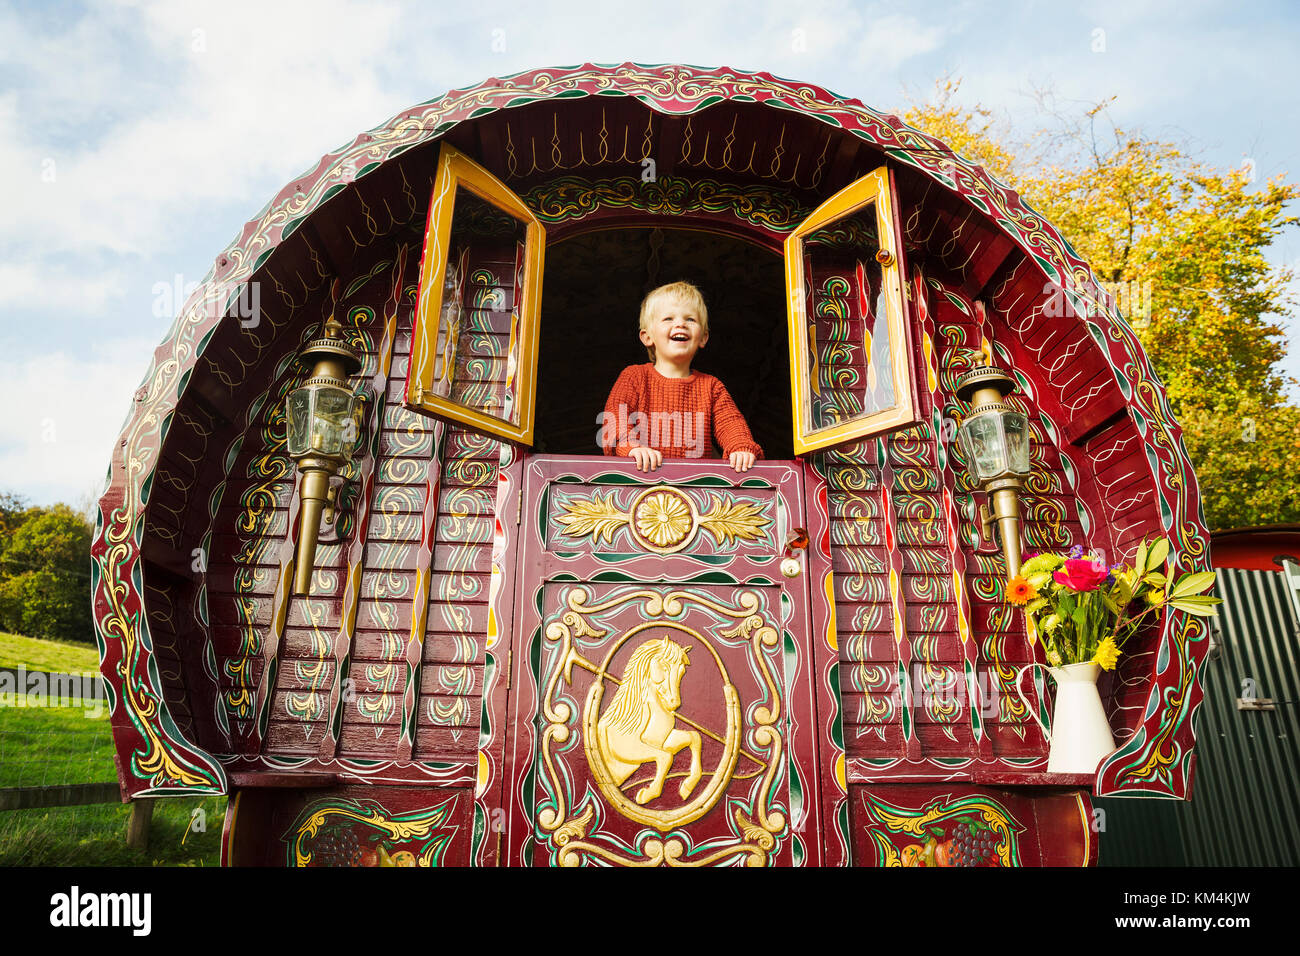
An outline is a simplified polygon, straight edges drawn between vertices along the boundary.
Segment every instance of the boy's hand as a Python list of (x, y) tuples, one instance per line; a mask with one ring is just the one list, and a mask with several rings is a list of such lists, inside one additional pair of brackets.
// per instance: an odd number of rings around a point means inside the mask
[(662, 462), (662, 452), (656, 449), (639, 446), (634, 446), (629, 453), (629, 457), (635, 459), (638, 471), (651, 472), (657, 470)]
[(755, 464), (756, 458), (754, 453), (747, 451), (737, 451), (731, 453), (729, 457), (729, 461), (732, 468), (736, 471), (742, 473), (747, 471)]

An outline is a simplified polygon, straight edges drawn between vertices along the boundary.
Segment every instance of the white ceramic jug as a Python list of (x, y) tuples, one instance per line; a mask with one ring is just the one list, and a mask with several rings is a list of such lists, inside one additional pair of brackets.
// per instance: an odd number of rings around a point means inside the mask
[[(1097, 663), (1083, 663), (1054, 667), (1033, 663), (1021, 668), (1017, 675), (1016, 691), (1030, 713), (1042, 728), (1050, 744), (1047, 773), (1093, 774), (1102, 760), (1116, 748), (1096, 685), (1101, 669)], [(1056, 680), (1057, 690), (1051, 730), (1044, 724), (1032, 702), (1023, 694), (1020, 685), (1025, 671), (1035, 667), (1043, 667)]]

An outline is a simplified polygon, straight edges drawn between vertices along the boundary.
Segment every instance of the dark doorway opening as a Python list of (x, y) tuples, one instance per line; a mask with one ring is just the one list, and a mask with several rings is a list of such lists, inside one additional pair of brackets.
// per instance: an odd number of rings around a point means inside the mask
[(549, 454), (598, 454), (598, 419), (612, 384), (625, 366), (647, 362), (647, 354), (637, 337), (639, 309), (643, 295), (659, 285), (683, 279), (700, 288), (709, 312), (710, 342), (699, 354), (693, 367), (721, 379), (742, 411), (767, 459), (792, 459), (787, 326), (783, 258), (766, 248), (728, 236), (681, 228), (619, 228), (582, 234), (547, 247), (541, 313), (534, 451)]

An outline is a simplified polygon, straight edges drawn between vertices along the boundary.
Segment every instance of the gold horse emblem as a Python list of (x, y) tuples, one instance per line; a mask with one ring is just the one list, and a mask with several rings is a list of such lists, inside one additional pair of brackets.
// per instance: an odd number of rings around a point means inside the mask
[[(584, 714), (584, 745), (592, 775), (601, 791), (618, 812), (628, 818), (663, 831), (692, 822), (707, 813), (721, 797), (733, 775), (740, 752), (740, 699), (718, 654), (703, 636), (682, 625), (645, 623), (634, 628), (611, 647), (601, 667), (590, 667), (597, 677), (588, 693)], [(682, 705), (681, 685), (690, 662), (687, 651), (702, 646), (713, 658), (721, 679), (727, 719), (725, 737), (712, 733), (678, 712)], [(618, 647), (651, 626), (683, 632), (696, 640), (686, 646), (666, 637), (645, 639), (631, 654), (619, 679), (608, 671)], [(647, 806), (661, 796), (678, 752), (690, 748), (690, 767), (676, 791), (687, 803), (671, 809), (653, 809)], [(723, 745), (722, 757), (716, 770), (706, 773), (701, 764), (701, 730)], [(642, 766), (654, 762), (654, 776), (630, 798), (623, 792), (624, 785)], [(606, 680), (615, 683), (618, 688), (607, 707), (601, 710)], [(682, 730), (680, 722), (696, 729)]]
[(647, 641), (636, 648), (626, 666), (617, 692), (597, 723), (598, 748), (611, 777), (620, 788), (629, 777), (645, 763), (653, 761), (657, 767), (653, 780), (635, 793), (637, 805), (644, 805), (662, 794), (667, 775), (678, 752), (689, 746), (691, 758), (690, 770), (677, 789), (681, 797), (687, 799), (702, 777), (700, 733), (676, 728), (677, 711), (681, 704), (681, 683), (690, 662), (687, 653), (692, 646), (683, 647), (666, 637)]
[[(564, 606), (546, 624), (540, 673), (537, 766), (534, 812), (538, 848), (550, 847), (553, 862), (567, 867), (588, 862), (642, 865), (692, 866), (735, 860), (761, 866), (782, 849), (780, 839), (788, 830), (787, 807), (772, 803), (786, 793), (785, 682), (773, 670), (782, 660), (780, 631), (768, 621), (768, 606), (761, 592), (742, 590), (733, 595), (632, 587), (596, 593), (581, 585), (562, 591)], [(742, 715), (741, 696), (727, 669), (733, 659), (754, 696)], [(626, 627), (618, 618), (631, 611), (640, 619)], [(644, 827), (629, 836), (626, 822)], [(582, 700), (580, 716), (570, 693)], [(589, 684), (574, 669), (591, 674)]]

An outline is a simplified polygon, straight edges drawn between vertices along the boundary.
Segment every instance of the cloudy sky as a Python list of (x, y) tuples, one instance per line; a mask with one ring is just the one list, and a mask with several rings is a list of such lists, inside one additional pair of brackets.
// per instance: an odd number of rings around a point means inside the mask
[[(1090, 104), (1115, 96), (1112, 113), (1121, 124), (1186, 142), (1205, 160), (1226, 167), (1252, 160), (1258, 176), (1300, 175), (1295, 64), (1300, 48), (1300, 15), (1285, 3), (1110, 2), (1084, 3), (871, 3), (858, 0), (716, 3), (645, 0), (639, 3), (497, 2), (353, 3), (346, 0), (78, 3), (0, 1), (0, 404), (0, 486), (39, 504), (97, 498), (114, 441), (154, 348), (162, 340), (188, 284), (202, 279), (219, 253), (284, 183), (333, 149), (406, 107), (488, 78), (538, 67), (579, 63), (674, 62), (765, 71), (812, 82), (892, 112), (927, 92), (945, 72), (963, 78), (962, 98), (1000, 110), (1014, 124), (1033, 120), (1032, 88), (1051, 86), (1061, 100)], [(1273, 249), (1276, 263), (1300, 266), (1300, 237), (1294, 230)], [(1287, 360), (1289, 374), (1300, 375), (1299, 344)]]

